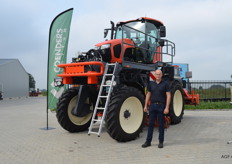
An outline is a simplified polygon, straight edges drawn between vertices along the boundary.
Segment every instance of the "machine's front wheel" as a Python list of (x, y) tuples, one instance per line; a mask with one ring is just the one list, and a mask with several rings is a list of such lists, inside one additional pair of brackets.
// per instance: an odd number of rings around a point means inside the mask
[[(70, 132), (77, 132), (87, 130), (90, 124), (91, 119), (93, 112), (91, 112), (85, 116), (83, 117), (78, 117), (72, 114), (72, 111), (76, 105), (79, 89), (80, 88), (70, 88), (64, 93), (63, 94), (59, 100), (57, 108), (57, 114), (56, 114), (58, 121), (63, 128)], [(93, 111), (93, 104), (90, 99), (91, 98), (87, 98), (86, 103), (89, 103), (90, 105), (90, 111)]]
[(183, 93), (182, 89), (183, 90), (179, 82), (174, 82), (171, 86), (171, 98), (170, 109), (169, 114), (171, 119), (171, 123), (174, 124), (180, 123), (184, 113), (184, 98)]
[(143, 93), (139, 90), (132, 87), (122, 86), (114, 89), (114, 91), (112, 94), (110, 102), (105, 121), (106, 121), (106, 125), (107, 131), (111, 137), (120, 142), (124, 142), (136, 139), (138, 137), (142, 130), (144, 125), (145, 119), (145, 115), (143, 109), (144, 104), (144, 100), (145, 98)]

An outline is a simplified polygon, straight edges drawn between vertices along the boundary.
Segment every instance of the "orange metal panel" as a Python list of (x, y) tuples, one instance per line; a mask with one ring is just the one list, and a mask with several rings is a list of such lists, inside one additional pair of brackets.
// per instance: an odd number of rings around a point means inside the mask
[(77, 66), (79, 65), (75, 66), (67, 66), (66, 69), (65, 73), (70, 74), (80, 73), (84, 73), (84, 66), (83, 65)]
[[(104, 71), (104, 65), (102, 62), (92, 61), (91, 61), (89, 62), (72, 63), (66, 64), (61, 64), (57, 66), (60, 67), (64, 69), (64, 72), (62, 74), (58, 74), (58, 77), (63, 77), (63, 83), (66, 84), (73, 84), (72, 76), (73, 77), (85, 76), (88, 77), (88, 84), (96, 84), (98, 83), (98, 79), (97, 76), (102, 76)], [(84, 69), (85, 65), (99, 65), (100, 67), (100, 72), (92, 71), (84, 72)]]
[(89, 76), (88, 79), (88, 84), (97, 84), (98, 82), (98, 78), (95, 76)]
[(63, 84), (72, 84), (73, 82), (73, 81), (71, 77), (64, 77), (63, 80)]
[[(58, 65), (58, 67), (64, 68), (64, 72), (63, 73), (58, 75), (60, 77), (67, 77), (84, 76), (101, 76), (103, 75), (104, 67), (103, 63), (102, 62), (98, 62), (94, 61), (92, 62), (82, 62), (78, 63), (62, 64)], [(88, 72), (84, 72), (84, 66), (86, 65), (99, 65), (100, 67), (100, 72), (90, 71)]]

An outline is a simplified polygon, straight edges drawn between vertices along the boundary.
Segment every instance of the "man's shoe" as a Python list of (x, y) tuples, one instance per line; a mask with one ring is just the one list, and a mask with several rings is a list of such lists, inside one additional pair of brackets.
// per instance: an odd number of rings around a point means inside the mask
[(144, 148), (151, 146), (151, 143), (146, 142), (141, 146)]
[(163, 148), (163, 143), (159, 143), (158, 148)]

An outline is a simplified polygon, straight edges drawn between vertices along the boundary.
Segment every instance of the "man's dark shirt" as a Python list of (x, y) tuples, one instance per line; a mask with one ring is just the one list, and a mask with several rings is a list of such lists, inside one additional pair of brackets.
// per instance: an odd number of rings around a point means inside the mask
[(151, 92), (151, 96), (150, 101), (152, 103), (158, 103), (156, 102), (166, 104), (166, 92), (170, 92), (170, 88), (167, 82), (166, 82), (162, 80), (161, 81), (159, 84), (157, 84), (156, 81), (154, 81), (149, 82), (147, 89), (148, 92)]

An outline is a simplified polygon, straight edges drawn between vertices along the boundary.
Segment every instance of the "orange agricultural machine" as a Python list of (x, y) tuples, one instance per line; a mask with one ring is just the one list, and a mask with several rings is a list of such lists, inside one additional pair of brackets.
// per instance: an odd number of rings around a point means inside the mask
[(163, 79), (167, 81), (170, 85), (171, 91), (171, 100), (169, 116), (172, 124), (180, 123), (184, 113), (184, 104), (199, 104), (199, 96), (193, 93), (189, 94), (185, 89), (186, 83), (180, 76), (178, 72), (178, 67), (172, 65), (175, 54), (175, 44), (169, 40), (163, 39), (166, 35), (166, 29), (162, 22), (151, 18), (143, 17), (138, 19), (122, 22), (115, 24), (111, 21), (111, 28), (105, 29), (104, 34), (106, 38), (110, 32), (110, 39), (100, 43), (96, 44), (96, 48), (80, 54), (77, 58), (73, 58), (72, 63), (57, 65), (63, 69), (63, 73), (58, 75), (54, 82), (58, 85), (62, 85), (67, 84), (71, 86), (60, 98), (57, 107), (57, 117), (58, 121), (63, 128), (70, 132), (76, 132), (88, 130), (88, 134), (96, 133), (99, 137), (104, 123), (105, 127), (110, 136), (116, 140), (124, 142), (132, 140), (137, 138), (144, 127), (146, 115), (143, 110), (145, 99), (146, 86), (153, 76), (152, 72), (160, 68), (163, 73)]

